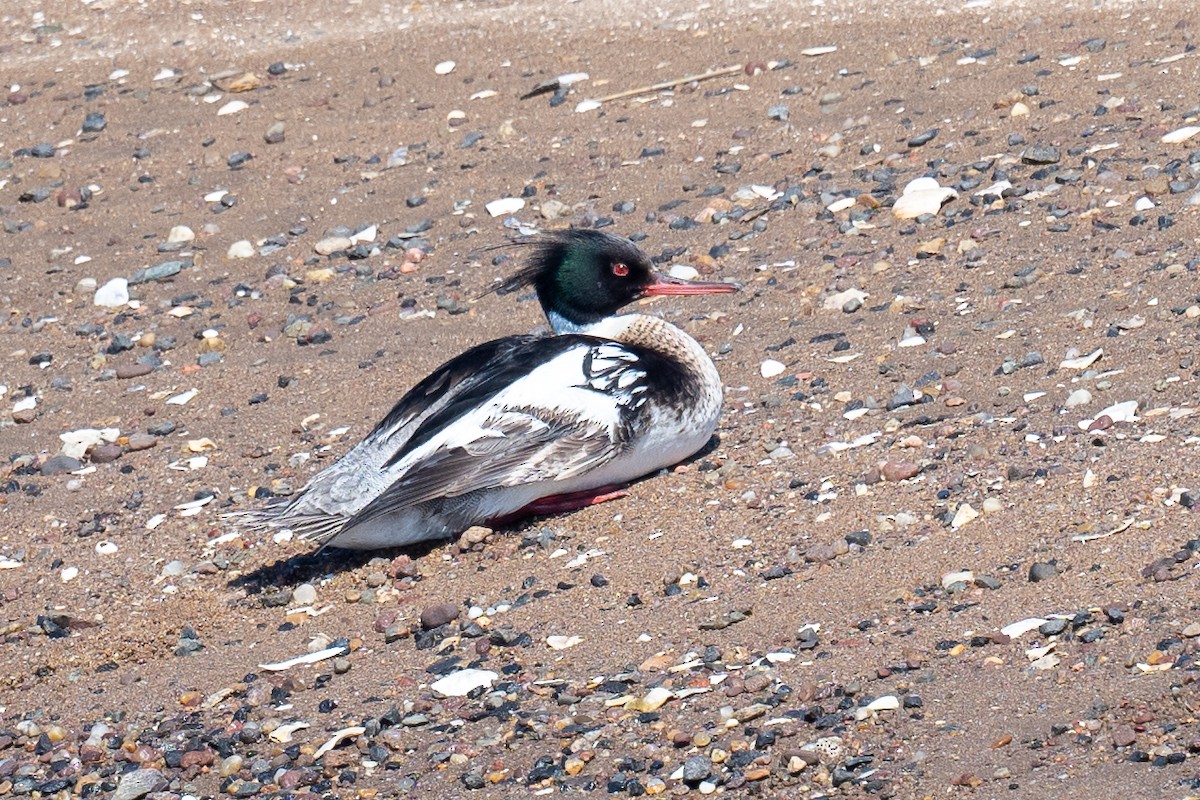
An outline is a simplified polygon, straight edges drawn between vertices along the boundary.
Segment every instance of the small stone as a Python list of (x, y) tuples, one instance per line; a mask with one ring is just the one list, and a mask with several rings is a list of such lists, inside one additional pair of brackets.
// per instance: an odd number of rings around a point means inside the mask
[(87, 133), (96, 133), (104, 130), (107, 125), (107, 121), (103, 112), (97, 111), (91, 111), (85, 117), (82, 127), (82, 132)]
[(1040, 582), (1048, 580), (1058, 575), (1058, 568), (1053, 564), (1045, 562), (1036, 562), (1029, 568), (1028, 578), (1030, 582)]
[(460, 610), (458, 605), (451, 603), (445, 603), (428, 606), (420, 613), (420, 623), (423, 629), (430, 630), (446, 624), (456, 619)]
[(933, 140), (939, 133), (939, 128), (932, 128), (910, 138), (907, 143), (908, 148), (914, 148), (922, 146)]
[(1038, 144), (1027, 148), (1021, 153), (1021, 158), (1024, 163), (1037, 165), (1058, 163), (1061, 159), (1061, 152), (1058, 147)]
[(240, 240), (231, 244), (227, 252), (227, 257), (240, 259), (249, 258), (255, 255), (255, 249), (253, 244), (247, 240)]
[(82, 462), (75, 458), (64, 455), (56, 455), (46, 460), (41, 466), (40, 471), (44, 476), (49, 477), (71, 472), (81, 469), (83, 466)]
[(570, 206), (560, 201), (551, 198), (542, 201), (540, 205), (540, 213), (543, 218), (547, 220), (554, 220), (568, 215), (572, 212)]
[(347, 250), (353, 247), (353, 243), (348, 237), (340, 236), (335, 236), (322, 239), (315, 244), (314, 251), (320, 255), (327, 256), (333, 253)]
[(920, 472), (920, 467), (915, 462), (904, 460), (889, 460), (880, 467), (880, 472), (884, 480), (891, 482), (896, 482), (914, 477)]
[(1112, 733), (1112, 739), (1114, 747), (1126, 747), (1133, 744), (1136, 740), (1136, 733), (1133, 728), (1127, 725), (1121, 725), (1114, 729)]
[(1068, 397), (1065, 403), (1065, 408), (1073, 408), (1081, 406), (1091, 402), (1092, 398), (1091, 392), (1084, 388), (1080, 388), (1073, 391)]
[(249, 162), (253, 158), (253, 154), (243, 151), (235, 151), (228, 156), (226, 160), (227, 166), (232, 170), (239, 170)]
[(89, 460), (93, 463), (109, 463), (116, 460), (121, 457), (123, 450), (119, 444), (106, 442), (93, 447), (88, 454)]
[(697, 783), (708, 777), (711, 771), (711, 764), (710, 760), (702, 756), (691, 756), (684, 762), (682, 778), (685, 783)]
[(195, 234), (192, 229), (184, 225), (177, 225), (172, 227), (168, 233), (167, 242), (172, 243), (186, 243), (195, 240)]
[(1193, 638), (1200, 637), (1200, 622), (1193, 622), (1182, 629), (1181, 635), (1186, 638)]
[(243, 757), (237, 754), (233, 754), (223, 759), (219, 767), (219, 773), (221, 777), (229, 777), (241, 770), (243, 763)]
[(317, 592), (315, 587), (309, 583), (303, 583), (296, 587), (292, 593), (292, 602), (301, 606), (309, 606), (316, 602), (317, 598)]
[(112, 796), (113, 800), (137, 800), (151, 793), (164, 789), (168, 783), (159, 770), (155, 769), (138, 769), (122, 775)]

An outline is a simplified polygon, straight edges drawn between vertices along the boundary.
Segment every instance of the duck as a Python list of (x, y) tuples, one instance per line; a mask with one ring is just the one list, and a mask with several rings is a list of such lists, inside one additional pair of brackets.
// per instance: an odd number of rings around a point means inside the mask
[(532, 288), (550, 325), (550, 332), (508, 336), (474, 346), (441, 365), (407, 392), (357, 445), (286, 500), (251, 513), (257, 526), (285, 530), (322, 546), (358, 550), (402, 547), (456, 536), (474, 525), (497, 527), (528, 517), (564, 513), (625, 496), (630, 483), (687, 459), (708, 444), (717, 426), (723, 401), (722, 383), (712, 359), (694, 338), (656, 315), (616, 312), (642, 297), (728, 293), (739, 289), (735, 283), (684, 280), (654, 271), (648, 255), (628, 239), (594, 229), (572, 229), (535, 236), (525, 266), (492, 290), (501, 294)]

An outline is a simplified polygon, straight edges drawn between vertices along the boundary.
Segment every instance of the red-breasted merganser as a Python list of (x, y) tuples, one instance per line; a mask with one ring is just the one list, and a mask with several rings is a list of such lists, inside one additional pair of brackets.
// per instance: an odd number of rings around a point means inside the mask
[(411, 389), (358, 445), (316, 476), (290, 501), (251, 514), (259, 524), (287, 530), (326, 546), (356, 549), (393, 547), (457, 535), (472, 525), (506, 522), (530, 515), (568, 511), (624, 495), (623, 485), (689, 457), (705, 445), (715, 429), (722, 404), (722, 384), (711, 358), (690, 335), (657, 317), (636, 313), (617, 315), (618, 309), (644, 296), (735, 292), (736, 284), (686, 281), (655, 273), (647, 256), (632, 241), (594, 230), (571, 230), (539, 237), (528, 265), (498, 288), (510, 290), (532, 285), (553, 330), (553, 335), (515, 335), (481, 344), (448, 361)]

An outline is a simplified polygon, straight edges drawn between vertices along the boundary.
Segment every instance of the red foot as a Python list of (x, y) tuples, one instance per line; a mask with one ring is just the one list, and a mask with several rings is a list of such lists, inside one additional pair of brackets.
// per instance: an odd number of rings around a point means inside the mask
[(627, 496), (628, 492), (622, 487), (615, 485), (609, 485), (586, 490), (543, 497), (516, 511), (488, 521), (489, 527), (502, 527), (521, 519), (532, 516), (540, 516), (565, 513)]

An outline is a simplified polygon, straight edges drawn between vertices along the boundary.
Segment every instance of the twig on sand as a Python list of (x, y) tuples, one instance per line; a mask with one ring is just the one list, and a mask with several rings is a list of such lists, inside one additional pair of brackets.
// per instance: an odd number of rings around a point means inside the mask
[(606, 103), (612, 101), (671, 88), (678, 85), (694, 82), (698, 82), (738, 73), (744, 71), (744, 64), (721, 68), (694, 75), (687, 76), (623, 91), (595, 99), (597, 103)]

